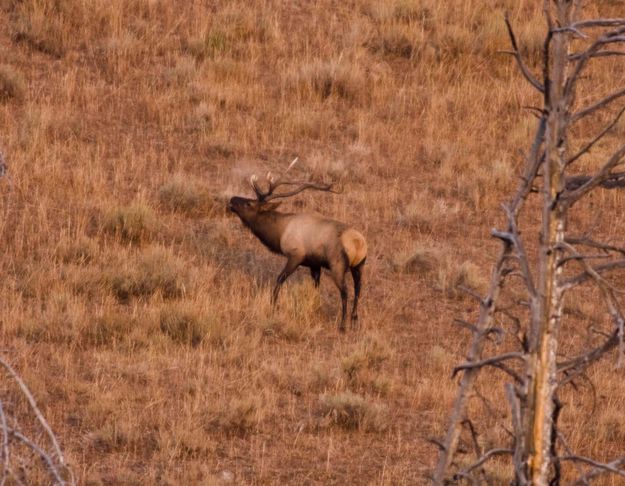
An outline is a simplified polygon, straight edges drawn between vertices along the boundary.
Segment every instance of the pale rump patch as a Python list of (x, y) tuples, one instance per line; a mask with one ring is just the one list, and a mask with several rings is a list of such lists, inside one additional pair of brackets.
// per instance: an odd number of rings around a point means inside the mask
[(367, 255), (367, 244), (363, 235), (357, 231), (350, 228), (343, 232), (341, 236), (341, 241), (348, 258), (350, 267), (355, 267), (365, 259)]

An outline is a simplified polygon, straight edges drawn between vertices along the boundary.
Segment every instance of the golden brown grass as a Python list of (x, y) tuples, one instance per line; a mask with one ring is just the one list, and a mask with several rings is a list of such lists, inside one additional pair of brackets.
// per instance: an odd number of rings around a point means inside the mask
[[(6, 355), (28, 382), (56, 432), (79, 481), (84, 484), (346, 484), (421, 484), (437, 452), (425, 439), (441, 433), (456, 386), (449, 373), (464, 354), (467, 336), (451, 324), (453, 318), (474, 319), (477, 306), (455, 288), (458, 283), (480, 289), (497, 243), (489, 240), (487, 231), (500, 221), (499, 203), (514, 183), (534, 120), (521, 108), (537, 101), (507, 58), (496, 53), (508, 47), (501, 14), (508, 9), (532, 64), (538, 59), (542, 26), (539, 2), (500, 0), (491, 3), (396, 0), (345, 2), (218, 2), (9, 0), (0, 2), (0, 142), (13, 177), (13, 190), (1, 179), (0, 338)], [(287, 282), (275, 313), (269, 307), (269, 288), (283, 262), (266, 251), (224, 208), (228, 196), (249, 193), (243, 181), (251, 172), (281, 171), (295, 155), (302, 159), (297, 174), (340, 180), (346, 188), (342, 196), (303, 194), (286, 208), (314, 210), (351, 223), (366, 234), (370, 246), (359, 331), (340, 336), (336, 330), (338, 295), (326, 276), (318, 293), (302, 269)], [(606, 458), (624, 451), (617, 404), (625, 395), (623, 381), (607, 369), (593, 377), (607, 392), (600, 394), (593, 415), (591, 389), (583, 388), (567, 401), (573, 446)], [(595, 201), (611, 221), (615, 240), (622, 241), (622, 196), (609, 194)], [(606, 91), (622, 76), (623, 67), (602, 71), (592, 83)], [(615, 2), (602, 1), (593, 6), (607, 16), (618, 13)], [(480, 389), (500, 393), (498, 382), (485, 380)], [(488, 470), (495, 477), (505, 477), (506, 471), (496, 462)], [(580, 210), (576, 217), (593, 225), (589, 213)], [(589, 317), (594, 307), (574, 304)]]

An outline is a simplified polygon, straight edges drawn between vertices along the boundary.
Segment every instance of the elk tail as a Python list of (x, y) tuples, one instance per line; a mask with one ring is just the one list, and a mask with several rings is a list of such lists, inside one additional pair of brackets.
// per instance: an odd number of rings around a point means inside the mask
[(355, 267), (361, 264), (367, 258), (367, 244), (363, 235), (354, 229), (349, 228), (341, 234), (341, 241), (350, 267)]

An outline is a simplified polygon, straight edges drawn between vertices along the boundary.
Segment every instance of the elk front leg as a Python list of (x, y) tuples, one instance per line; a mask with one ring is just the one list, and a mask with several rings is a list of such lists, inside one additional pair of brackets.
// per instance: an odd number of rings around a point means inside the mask
[(273, 290), (271, 301), (272, 307), (275, 307), (279, 293), (281, 287), (284, 282), (297, 268), (300, 264), (302, 260), (299, 258), (292, 257), (288, 257), (287, 263), (282, 271), (279, 275), (276, 282), (275, 286)]

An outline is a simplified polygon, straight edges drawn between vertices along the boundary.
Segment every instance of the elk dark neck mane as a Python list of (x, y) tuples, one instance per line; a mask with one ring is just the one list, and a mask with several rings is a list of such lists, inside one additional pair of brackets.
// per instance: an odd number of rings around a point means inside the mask
[(257, 217), (246, 220), (242, 220), (243, 222), (263, 244), (273, 252), (277, 253), (281, 253), (280, 240), (288, 221), (293, 214), (291, 213), (282, 213), (275, 211), (262, 211), (255, 216)]

